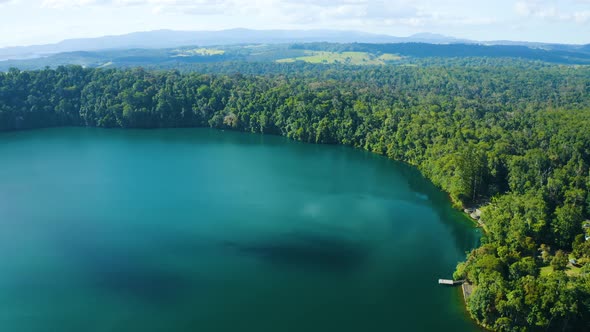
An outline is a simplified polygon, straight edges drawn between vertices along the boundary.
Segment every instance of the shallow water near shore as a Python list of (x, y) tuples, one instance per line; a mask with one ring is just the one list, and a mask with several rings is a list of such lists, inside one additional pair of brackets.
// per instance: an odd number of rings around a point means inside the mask
[(453, 210), (447, 196), (410, 167), (370, 153), (346, 147), (304, 144), (277, 137), (204, 129), (120, 130), (83, 128), (58, 128), (0, 134), (0, 331), (386, 331), (473, 331), (477, 329), (465, 314), (458, 288), (438, 286), (437, 278), (450, 278), (457, 262), (478, 243), (479, 232), (459, 211)]

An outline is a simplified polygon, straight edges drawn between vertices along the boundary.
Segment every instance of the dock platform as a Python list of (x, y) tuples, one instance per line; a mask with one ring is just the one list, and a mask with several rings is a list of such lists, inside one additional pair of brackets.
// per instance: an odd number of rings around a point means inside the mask
[(438, 282), (439, 284), (444, 285), (454, 286), (463, 284), (466, 281), (462, 280), (458, 280), (458, 281), (446, 279), (439, 279)]

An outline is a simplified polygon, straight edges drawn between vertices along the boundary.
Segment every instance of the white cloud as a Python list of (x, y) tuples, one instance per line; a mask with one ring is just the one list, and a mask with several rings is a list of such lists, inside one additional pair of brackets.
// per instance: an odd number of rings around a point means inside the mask
[(578, 23), (585, 23), (590, 22), (590, 11), (578, 11), (580, 12), (575, 12), (572, 16), (575, 22), (576, 21)]
[(357, 30), (403, 36), (421, 32), (432, 32), (478, 40), (513, 39), (564, 42), (589, 43), (590, 31), (590, 0), (504, 0), (484, 1), (462, 0), (193, 0), (0, 0), (0, 45), (55, 42), (64, 39), (162, 29), (189, 30), (218, 30), (232, 28), (273, 29), (328, 29)]
[(388, 26), (399, 25), (414, 27), (423, 26), (456, 25), (483, 25), (495, 22), (493, 18), (485, 17), (461, 16), (450, 12), (432, 10), (428, 0), (343, 0), (339, 1), (331, 0), (197, 0), (193, 1), (185, 0), (43, 0), (43, 8), (54, 8), (112, 6), (142, 6), (150, 8), (154, 14), (213, 15), (222, 15), (226, 16), (239, 15), (246, 17), (255, 17), (261, 20), (265, 19), (295, 24), (314, 23), (329, 23), (361, 25), (376, 24)]
[(184, 0), (43, 0), (42, 6), (48, 8), (58, 8), (81, 7), (104, 6), (148, 6), (161, 7), (165, 6), (170, 7), (176, 7), (180, 8), (185, 7), (211, 6), (224, 3), (229, 1), (201, 0), (192, 1)]
[(95, 5), (100, 3), (103, 1), (97, 0), (44, 0), (42, 3), (42, 7), (51, 8), (57, 8), (76, 7), (80, 7), (84, 6)]
[(590, 10), (574, 10), (580, 6), (585, 7), (586, 4), (590, 4), (590, 0), (580, 0), (556, 2), (548, 0), (523, 0), (515, 2), (514, 9), (517, 14), (523, 17), (530, 17), (547, 20), (568, 22), (571, 21), (578, 23), (586, 23), (590, 21)]
[(154, 13), (178, 13), (190, 15), (208, 15), (221, 14), (225, 13), (230, 14), (234, 11), (232, 7), (232, 0), (226, 0), (217, 1), (213, 0), (199, 0), (193, 1), (175, 0), (150, 0), (144, 2), (151, 6)]

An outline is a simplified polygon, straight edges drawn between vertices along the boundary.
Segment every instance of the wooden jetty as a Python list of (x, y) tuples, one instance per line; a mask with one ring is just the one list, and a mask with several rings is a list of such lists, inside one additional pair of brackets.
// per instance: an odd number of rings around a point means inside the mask
[(463, 284), (465, 282), (464, 280), (460, 280), (456, 281), (447, 279), (439, 279), (438, 282), (439, 284), (444, 285), (454, 286)]

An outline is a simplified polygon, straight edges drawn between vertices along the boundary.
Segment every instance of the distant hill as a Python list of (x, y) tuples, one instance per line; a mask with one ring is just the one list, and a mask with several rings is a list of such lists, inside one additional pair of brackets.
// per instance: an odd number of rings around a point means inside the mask
[(121, 35), (79, 39), (70, 39), (54, 44), (0, 48), (0, 60), (34, 58), (58, 53), (78, 51), (90, 51), (116, 49), (126, 49), (141, 48), (145, 49), (170, 48), (191, 45), (200, 45), (204, 46), (217, 45), (248, 44), (276, 44), (310, 42), (324, 42), (347, 43), (357, 42), (372, 43), (394, 43), (407, 42), (446, 43), (467, 42), (451, 37), (432, 34), (419, 34), (408, 37), (399, 37), (354, 31), (320, 30), (264, 30), (232, 29), (217, 31), (183, 31), (161, 30), (142, 32), (137, 32)]
[(262, 63), (275, 63), (304, 62), (320, 64), (364, 65), (411, 64), (422, 59), (455, 59), (478, 58), (514, 59), (562, 64), (590, 65), (590, 53), (587, 46), (555, 48), (532, 47), (516, 45), (491, 45), (450, 43), (446, 44), (412, 43), (338, 43), (316, 42), (310, 43), (276, 44), (251, 44), (216, 46), (190, 46), (171, 48), (143, 48), (64, 52), (42, 57), (28, 59), (0, 61), (0, 71), (6, 71), (12, 67), (27, 70), (73, 64), (88, 67), (115, 67), (120, 68), (139, 67), (163, 69), (176, 69), (193, 70), (197, 64), (253, 62)]
[(547, 44), (543, 43), (507, 41), (493, 41), (483, 42), (456, 38), (438, 34), (428, 33), (421, 33), (406, 37), (400, 37), (355, 31), (325, 30), (265, 30), (231, 29), (216, 31), (184, 31), (160, 30), (141, 32), (137, 32), (121, 35), (92, 38), (70, 39), (52, 44), (0, 48), (0, 61), (11, 59), (15, 60), (37, 58), (59, 53), (81, 51), (117, 50), (124, 49), (153, 49), (174, 48), (191, 45), (212, 46), (246, 44), (283, 44), (320, 42), (343, 43), (416, 43), (439, 44), (471, 44), (524, 46), (532, 48), (590, 53), (590, 45)]
[(440, 58), (455, 58), (478, 57), (505, 58), (515, 58), (553, 63), (570, 64), (590, 64), (590, 54), (587, 46), (572, 47), (554, 47), (553, 49), (549, 47), (540, 48), (518, 45), (493, 45), (471, 44), (443, 44), (409, 43), (378, 44), (366, 43), (342, 44), (317, 43), (306, 43), (308, 44), (294, 45), (293, 48), (320, 51), (336, 51), (340, 52), (355, 51), (374, 53), (396, 54), (408, 57), (419, 58), (435, 57)]

